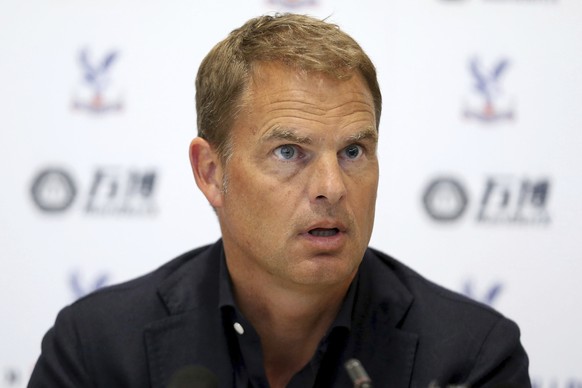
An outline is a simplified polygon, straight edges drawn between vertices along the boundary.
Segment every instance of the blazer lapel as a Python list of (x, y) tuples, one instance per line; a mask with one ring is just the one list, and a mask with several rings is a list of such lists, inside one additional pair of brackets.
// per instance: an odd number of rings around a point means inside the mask
[(166, 388), (174, 373), (186, 366), (201, 366), (210, 370), (218, 379), (221, 387), (228, 387), (233, 385), (233, 373), (228, 348), (218, 305), (218, 286), (219, 268), (222, 252), (222, 244), (218, 243), (186, 263), (160, 286), (158, 293), (169, 312), (169, 317), (152, 323), (145, 330), (145, 340), (151, 383), (153, 388)]
[(211, 371), (218, 379), (221, 387), (232, 386), (233, 374), (227, 346), (222, 329), (222, 325), (213, 319), (204, 320), (203, 316), (198, 312), (194, 311), (152, 324), (146, 331), (145, 338), (148, 355), (152, 388), (166, 388), (174, 373), (187, 366), (202, 366)]
[(354, 357), (358, 359), (370, 377), (374, 386), (383, 387), (409, 387), (410, 383), (418, 339), (416, 334), (405, 332), (395, 329), (389, 331), (383, 336), (378, 337), (375, 341), (363, 342), (360, 351), (354, 353)]
[(354, 322), (361, 322), (362, 330), (354, 335), (353, 341), (348, 344), (348, 353), (359, 360), (368, 373), (374, 385), (380, 387), (409, 387), (418, 343), (418, 335), (400, 329), (400, 325), (413, 302), (413, 297), (385, 263), (368, 250), (361, 265), (357, 303), (354, 307)]

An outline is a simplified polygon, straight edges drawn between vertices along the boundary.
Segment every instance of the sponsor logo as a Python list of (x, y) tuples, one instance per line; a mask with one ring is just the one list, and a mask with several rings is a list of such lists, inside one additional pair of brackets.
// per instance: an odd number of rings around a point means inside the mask
[(469, 280), (463, 285), (462, 292), (464, 295), (472, 299), (493, 307), (495, 303), (499, 297), (503, 288), (502, 283), (498, 282), (493, 283), (486, 289), (479, 292), (476, 291), (476, 287), (473, 281)]
[(33, 201), (40, 210), (50, 213), (57, 213), (62, 212), (69, 208), (75, 199), (77, 190), (71, 175), (66, 170), (55, 168), (49, 168), (39, 173), (35, 178), (31, 187), (31, 193)]
[(101, 273), (97, 275), (92, 281), (87, 282), (83, 282), (81, 278), (82, 278), (80, 271), (73, 271), (69, 278), (69, 285), (75, 299), (80, 298), (109, 284), (110, 278), (109, 274), (105, 273)]
[(75, 202), (81, 206), (80, 211), (88, 215), (152, 216), (158, 213), (158, 208), (155, 197), (158, 178), (158, 172), (153, 169), (143, 169), (112, 167), (97, 167), (90, 175), (90, 184), (87, 190), (77, 192), (77, 185), (69, 172), (60, 168), (52, 168), (41, 171), (35, 178), (31, 187), (31, 191), (34, 204), (42, 211), (51, 214), (63, 213), (74, 208), (73, 201), (78, 198)]
[(528, 179), (521, 179), (509, 176), (510, 177), (491, 177), (487, 179), (485, 186), (477, 219), (479, 222), (496, 223), (532, 223), (547, 224), (551, 221), (547, 211), (547, 204), (549, 196), (550, 187), (550, 183), (549, 179), (542, 179), (535, 181)]
[(472, 83), (471, 94), (465, 104), (463, 115), (466, 119), (473, 119), (481, 122), (490, 123), (502, 121), (510, 121), (514, 119), (515, 115), (512, 102), (507, 98), (503, 90), (501, 81), (509, 66), (509, 62), (506, 58), (501, 60), (486, 69), (478, 58), (473, 58), (469, 63), (469, 68), (472, 79)]
[(93, 180), (85, 208), (85, 212), (93, 214), (111, 214), (144, 215), (156, 213), (157, 207), (153, 199), (157, 175), (155, 171), (148, 171), (128, 170), (116, 168), (99, 168), (94, 173)]
[[(497, 224), (546, 225), (550, 224), (551, 218), (548, 210), (550, 194), (552, 184), (549, 178), (545, 177), (534, 179), (509, 175), (487, 176), (481, 189), (480, 202), (474, 206), (472, 219), (479, 224)], [(470, 190), (453, 177), (439, 177), (431, 181), (424, 190), (422, 198), (423, 207), (431, 219), (438, 222), (446, 222), (457, 221), (470, 212), (468, 199)]]
[(88, 49), (82, 49), (78, 56), (78, 62), (82, 75), (82, 82), (73, 99), (72, 106), (73, 109), (98, 114), (121, 111), (124, 107), (119, 96), (113, 96), (114, 92), (111, 87), (112, 83), (111, 70), (117, 59), (119, 54), (117, 51), (111, 51), (107, 53), (101, 58), (97, 60), (91, 57)]
[(306, 6), (313, 6), (317, 5), (318, 1), (319, 0), (268, 0), (268, 4), (285, 7), (286, 8), (298, 8)]
[(467, 206), (468, 202), (466, 191), (460, 182), (452, 178), (437, 178), (428, 185), (423, 196), (423, 204), (429, 216), (438, 221), (455, 221), (463, 214)]

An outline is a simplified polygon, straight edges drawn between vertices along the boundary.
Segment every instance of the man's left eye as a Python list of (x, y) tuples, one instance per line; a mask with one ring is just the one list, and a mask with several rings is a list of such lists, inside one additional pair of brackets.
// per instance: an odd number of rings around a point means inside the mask
[(362, 149), (360, 145), (352, 144), (345, 148), (343, 151), (345, 155), (348, 159), (355, 159), (359, 157), (362, 153)]

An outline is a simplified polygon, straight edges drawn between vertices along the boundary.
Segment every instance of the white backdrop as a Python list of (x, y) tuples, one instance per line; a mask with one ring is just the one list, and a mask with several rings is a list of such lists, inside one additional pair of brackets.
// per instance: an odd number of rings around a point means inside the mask
[(578, 0), (281, 0), (216, 1), (104, 0), (1, 0), (0, 9), (0, 255), (0, 387), (24, 387), (40, 350), (40, 342), (60, 308), (99, 286), (119, 282), (151, 270), (184, 251), (216, 240), (220, 236), (215, 216), (193, 183), (187, 156), (189, 141), (196, 135), (193, 82), (198, 64), (211, 47), (250, 17), (274, 11), (290, 11), (328, 17), (359, 41), (377, 65), (385, 102), (380, 132), (381, 183), (372, 245), (396, 257), (437, 282), (490, 304), (519, 323), (530, 360), (530, 373), (536, 387), (581, 387), (582, 314), (580, 305), (582, 266), (582, 153), (582, 3)]

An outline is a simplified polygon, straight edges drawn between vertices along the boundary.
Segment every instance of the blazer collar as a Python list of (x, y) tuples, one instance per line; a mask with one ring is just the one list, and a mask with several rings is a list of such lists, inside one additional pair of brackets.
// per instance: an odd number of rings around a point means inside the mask
[(152, 323), (146, 328), (145, 339), (152, 387), (166, 387), (175, 372), (186, 366), (201, 366), (210, 370), (218, 379), (221, 387), (232, 386), (233, 371), (218, 305), (218, 285), (219, 267), (222, 254), (222, 243), (220, 241), (189, 260), (162, 282), (158, 290), (158, 295), (168, 310), (169, 317)]
[(413, 296), (397, 277), (392, 269), (394, 262), (386, 257), (381, 257), (372, 250), (368, 249), (360, 267), (358, 294), (356, 298), (353, 318), (355, 322), (363, 322), (363, 326), (356, 324), (352, 326), (352, 334), (345, 353), (348, 358), (354, 357), (358, 359), (366, 370), (375, 386), (388, 387), (409, 387), (419, 335), (402, 330), (401, 326), (413, 302)]

